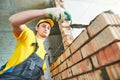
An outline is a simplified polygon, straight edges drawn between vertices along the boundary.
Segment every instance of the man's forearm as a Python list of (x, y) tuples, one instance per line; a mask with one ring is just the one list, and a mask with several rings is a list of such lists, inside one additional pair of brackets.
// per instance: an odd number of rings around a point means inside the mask
[(29, 11), (25, 11), (17, 13), (13, 15), (9, 18), (9, 20), (13, 27), (14, 26), (15, 28), (15, 26), (19, 26), (28, 22), (34, 19), (44, 17), (45, 15), (45, 11), (43, 10), (27, 10)]

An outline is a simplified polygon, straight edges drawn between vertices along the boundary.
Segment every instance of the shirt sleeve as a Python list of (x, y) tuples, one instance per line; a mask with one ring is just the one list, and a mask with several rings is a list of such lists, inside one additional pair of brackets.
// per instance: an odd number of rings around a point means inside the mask
[(24, 24), (24, 29), (23, 30), (19, 36), (18, 37), (16, 32), (13, 32), (15, 38), (18, 40), (22, 41), (29, 37), (31, 34), (32, 33), (33, 35), (33, 31), (30, 29), (25, 25)]

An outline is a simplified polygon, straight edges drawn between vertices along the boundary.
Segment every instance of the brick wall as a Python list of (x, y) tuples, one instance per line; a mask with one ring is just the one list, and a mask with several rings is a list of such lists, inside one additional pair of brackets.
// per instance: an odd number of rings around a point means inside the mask
[(120, 16), (116, 14), (104, 13), (104, 12), (100, 14), (88, 25), (88, 27), (71, 43), (73, 44), (70, 44), (57, 60), (50, 66), (51, 74), (53, 80), (120, 80), (120, 33)]

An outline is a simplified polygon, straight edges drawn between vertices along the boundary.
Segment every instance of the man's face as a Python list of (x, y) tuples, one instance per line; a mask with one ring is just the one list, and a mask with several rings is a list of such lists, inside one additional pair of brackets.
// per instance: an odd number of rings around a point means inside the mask
[(42, 36), (40, 37), (46, 38), (50, 33), (51, 27), (49, 23), (45, 22), (41, 23), (40, 22), (39, 26), (36, 27), (37, 35)]

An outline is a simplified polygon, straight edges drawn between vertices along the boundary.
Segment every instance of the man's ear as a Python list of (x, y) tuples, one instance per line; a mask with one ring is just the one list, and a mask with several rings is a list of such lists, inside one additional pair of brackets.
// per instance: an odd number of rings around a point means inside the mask
[(37, 25), (35, 28), (36, 32), (38, 29)]

